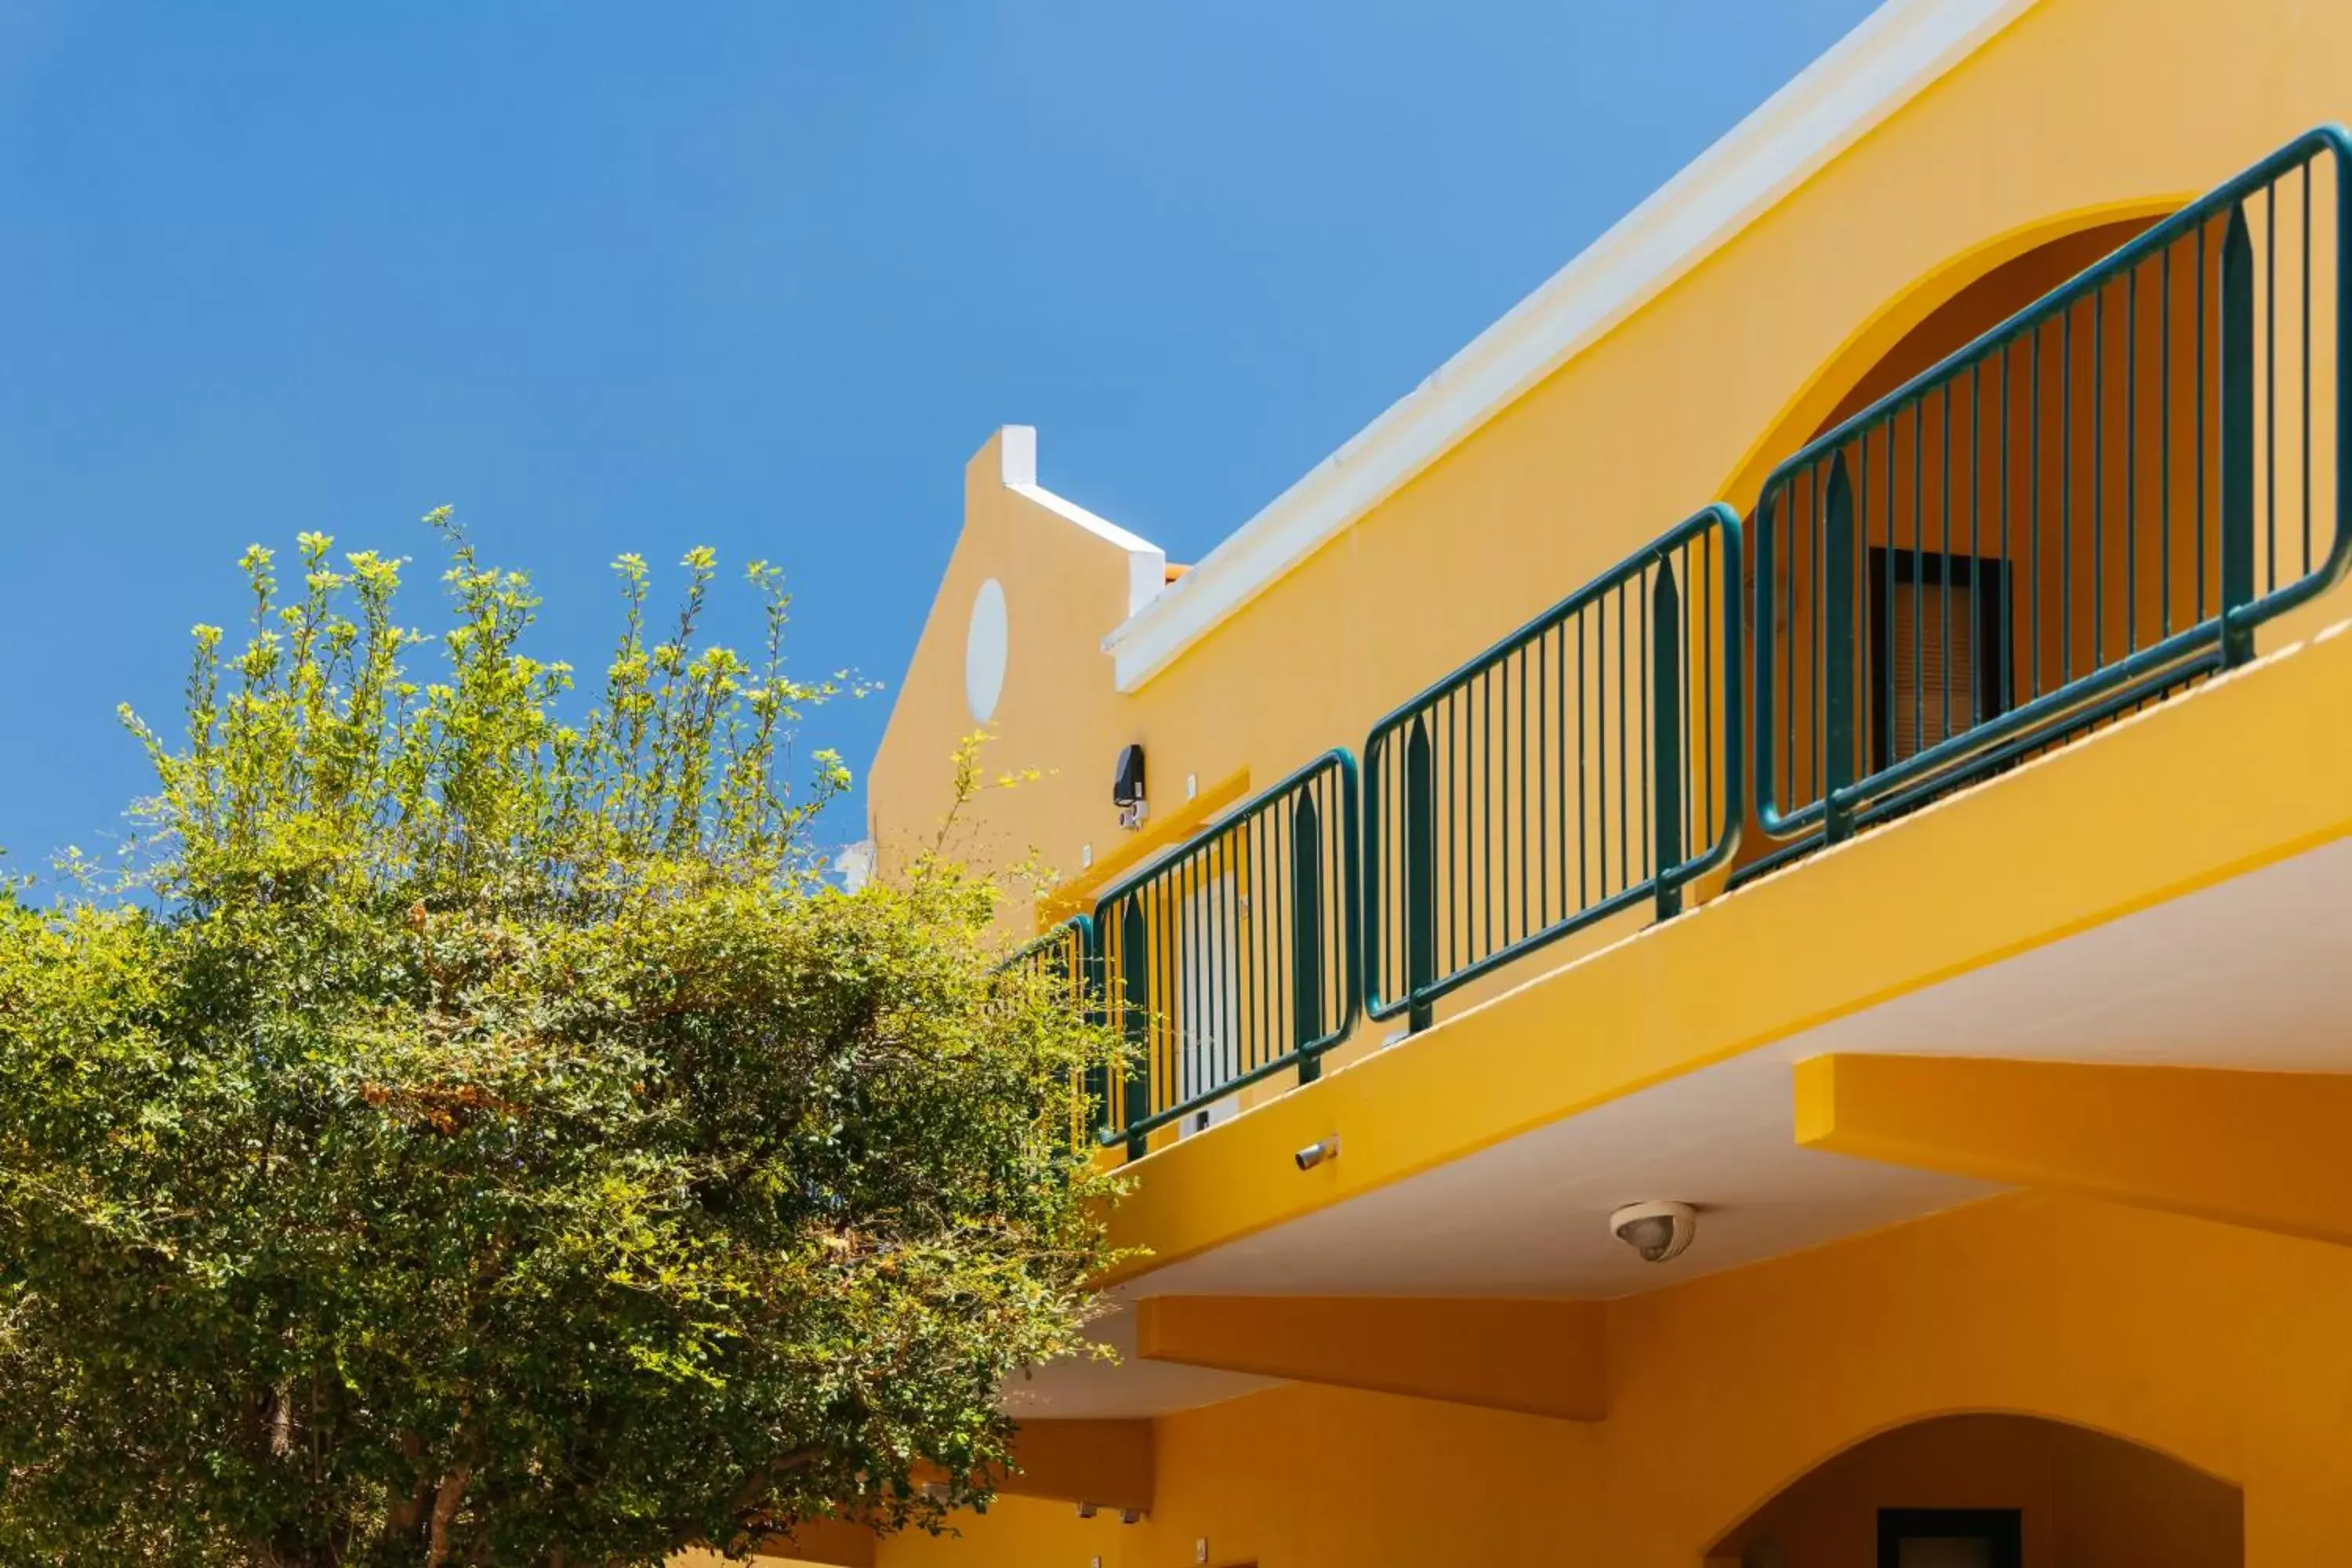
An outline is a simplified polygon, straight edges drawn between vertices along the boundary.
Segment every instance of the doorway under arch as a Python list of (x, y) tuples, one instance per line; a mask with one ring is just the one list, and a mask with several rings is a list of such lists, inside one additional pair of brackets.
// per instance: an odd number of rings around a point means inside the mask
[(1964, 1414), (1928, 1418), (1885, 1431), (1830, 1458), (1786, 1487), (1717, 1542), (1705, 1558), (1708, 1568), (2243, 1568), (2242, 1499), (2238, 1488), (2159, 1451), (2084, 1426), (2020, 1414)]

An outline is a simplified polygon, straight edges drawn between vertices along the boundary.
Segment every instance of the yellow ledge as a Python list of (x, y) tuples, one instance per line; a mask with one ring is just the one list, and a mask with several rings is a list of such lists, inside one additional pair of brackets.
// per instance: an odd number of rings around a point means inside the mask
[[(2339, 626), (2090, 738), (1567, 966), (1136, 1163), (1130, 1191), (1108, 1216), (1113, 1245), (1150, 1249), (1111, 1276), (1128, 1279), (1410, 1176), (1648, 1086), (2307, 850), (2352, 832), (2352, 640)], [(1337, 1135), (1345, 1153), (1302, 1173), (1293, 1167), (1297, 1149)], [(1932, 889), (1934, 919), (1888, 919), (1891, 910), (1915, 910)]]
[(1796, 1141), (1804, 1147), (2013, 1184), (2061, 1191), (2341, 1244), (2352, 1242), (2352, 1189), (2342, 1146), (2352, 1131), (2352, 1075), (1909, 1056), (1831, 1055), (1799, 1062), (1794, 1074)]
[(1122, 842), (1118, 848), (1098, 858), (1081, 875), (1058, 885), (1040, 900), (1036, 927), (1041, 934), (1071, 916), (1088, 910), (1098, 895), (1128, 872), (1186, 837), (1223, 810), (1247, 796), (1250, 773), (1244, 768), (1201, 790), (1194, 798), (1150, 821), (1144, 828)]
[[(1538, 1299), (1156, 1297), (1137, 1303), (1137, 1347), (1143, 1359), (1466, 1404), (1564, 1419), (1600, 1420), (1606, 1415), (1605, 1313), (1601, 1302)], [(1397, 1353), (1404, 1343), (1417, 1347), (1413, 1355)]]

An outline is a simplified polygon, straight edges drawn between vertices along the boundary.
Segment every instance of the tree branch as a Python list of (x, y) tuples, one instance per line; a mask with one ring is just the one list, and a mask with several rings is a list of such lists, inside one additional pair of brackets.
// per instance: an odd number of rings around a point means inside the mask
[(448, 1558), (449, 1547), (448, 1531), (474, 1474), (471, 1464), (461, 1464), (442, 1479), (436, 1490), (431, 1518), (431, 1531), (425, 1568), (443, 1568)]

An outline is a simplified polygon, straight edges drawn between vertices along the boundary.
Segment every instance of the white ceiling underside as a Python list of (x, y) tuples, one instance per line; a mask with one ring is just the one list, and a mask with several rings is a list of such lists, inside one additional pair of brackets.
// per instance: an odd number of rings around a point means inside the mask
[[(1612, 1297), (1636, 1292), (1911, 1219), (1995, 1191), (1984, 1184), (1800, 1149), (1793, 1142), (1790, 1064), (1830, 1051), (1901, 1052), (2290, 1070), (2352, 1070), (2352, 840), (2345, 840), (2035, 949), (1638, 1092), (1444, 1165), (1143, 1276), (1122, 1293)], [(1147, 1415), (1234, 1396), (1260, 1382), (1122, 1359), (1123, 1363), (1056, 1364), (1007, 1393), (1036, 1415)], [(1605, 1218), (1616, 1205), (1656, 1197), (1694, 1202), (1703, 1210), (1696, 1245), (1670, 1266), (1645, 1265), (1609, 1233)], [(1122, 1311), (1100, 1329), (1114, 1342), (1131, 1331)]]

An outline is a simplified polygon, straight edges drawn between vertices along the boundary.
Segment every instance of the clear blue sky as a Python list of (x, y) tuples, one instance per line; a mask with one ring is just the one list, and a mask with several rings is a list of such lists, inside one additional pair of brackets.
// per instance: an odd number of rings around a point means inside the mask
[[(492, 558), (530, 569), (549, 598), (541, 651), (594, 667), (614, 626), (606, 563), (631, 548), (666, 565), (694, 542), (782, 563), (796, 587), (798, 668), (900, 674), (959, 525), (961, 464), (998, 423), (1038, 425), (1043, 482), (1192, 560), (1493, 320), (1866, 14), (1870, 0), (708, 0), (696, 4), (0, 0), (0, 843), (28, 870), (63, 844), (108, 845), (147, 777), (114, 704), (171, 718), (190, 624), (237, 615), (236, 553), (308, 530), (420, 559), (409, 621), (437, 621), (419, 513), (452, 502)], [(814, 726), (862, 768), (887, 717), (887, 692)], [(749, 598), (729, 595), (729, 629), (749, 632)], [(855, 802), (830, 833), (857, 836)]]

